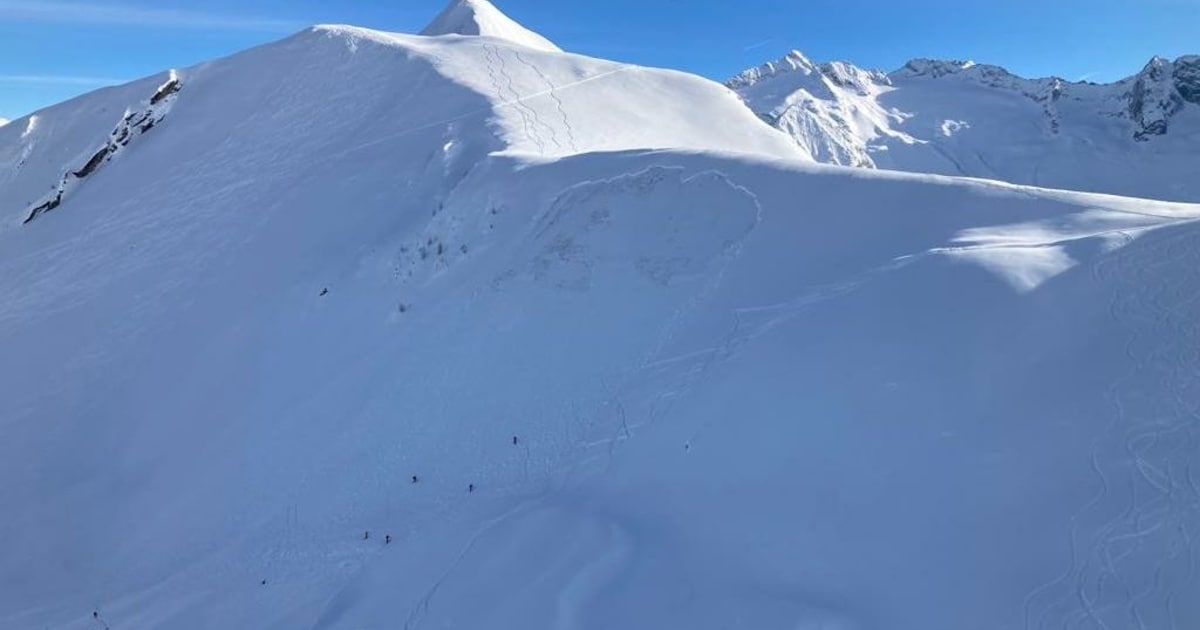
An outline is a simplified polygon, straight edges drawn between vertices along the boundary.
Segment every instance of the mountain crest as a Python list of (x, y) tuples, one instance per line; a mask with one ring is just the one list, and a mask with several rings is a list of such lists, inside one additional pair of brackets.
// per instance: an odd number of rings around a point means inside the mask
[(483, 36), (504, 39), (534, 49), (553, 52), (561, 52), (560, 48), (541, 35), (526, 28), (507, 16), (491, 3), (486, 0), (451, 0), (450, 4), (428, 25), (419, 34), (425, 36), (459, 35), (466, 36)]

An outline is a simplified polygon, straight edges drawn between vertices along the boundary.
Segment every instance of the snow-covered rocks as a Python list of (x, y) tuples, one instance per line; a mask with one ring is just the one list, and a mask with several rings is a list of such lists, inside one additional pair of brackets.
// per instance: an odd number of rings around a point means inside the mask
[[(170, 110), (178, 93), (182, 88), (182, 80), (171, 70), (166, 81), (136, 110), (127, 110), (104, 143), (81, 163), (68, 168), (62, 175), (56, 188), (44, 199), (33, 204), (22, 223), (28, 223), (44, 213), (56, 209), (63, 201), (65, 196), (85, 179), (127, 147), (131, 141), (152, 129), (164, 119)], [(29, 159), (27, 154), (23, 159)]]

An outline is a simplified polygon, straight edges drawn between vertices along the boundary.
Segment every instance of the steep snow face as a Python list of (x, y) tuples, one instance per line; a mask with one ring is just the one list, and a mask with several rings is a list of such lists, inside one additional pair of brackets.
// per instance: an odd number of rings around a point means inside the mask
[[(0, 628), (199, 630), (214, 628), (349, 630), (365, 628), (877, 628), (935, 630), (1091, 627), (1197, 628), (1200, 508), (1195, 336), (1191, 299), (1200, 289), (1200, 206), (1051, 191), (932, 176), (831, 168), (800, 162), (795, 144), (760, 123), (726, 90), (694, 77), (539, 51), (493, 39), (408, 37), (328, 26), (221, 61), (88, 95), (0, 128), (0, 155), (26, 166), (0, 169), (0, 349)], [(39, 191), (108, 142), (130, 110), (159, 119), (32, 222), (16, 191)]]
[(426, 36), (456, 35), (492, 37), (502, 39), (531, 48), (544, 51), (557, 52), (562, 51), (557, 46), (541, 35), (529, 30), (510, 18), (486, 0), (451, 0), (450, 4), (428, 25), (419, 34)]
[(797, 52), (780, 61), (742, 74), (728, 82), (760, 117), (787, 134), (817, 160), (830, 163), (999, 179), (1019, 183), (1185, 201), (1200, 200), (1200, 184), (1186, 174), (1199, 166), (1194, 148), (1200, 137), (1200, 57), (1183, 57), (1173, 62), (1156, 58), (1138, 75), (1110, 85), (1068, 82), (1057, 78), (1024, 79), (996, 66), (957, 61), (919, 59), (888, 75), (860, 70), (847, 64), (792, 64)]

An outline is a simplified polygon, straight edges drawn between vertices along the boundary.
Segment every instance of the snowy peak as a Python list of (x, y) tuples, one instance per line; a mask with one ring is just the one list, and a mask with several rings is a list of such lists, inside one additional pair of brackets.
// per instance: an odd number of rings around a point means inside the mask
[(908, 61), (897, 73), (909, 76), (925, 76), (933, 78), (959, 73), (978, 65), (972, 60), (943, 60), (923, 58), (919, 58)]
[(728, 80), (726, 85), (735, 90), (741, 90), (768, 83), (781, 84), (789, 82), (798, 84), (814, 80), (853, 90), (862, 94), (869, 91), (872, 84), (889, 85), (887, 75), (878, 71), (866, 70), (845, 62), (814, 63), (799, 50), (793, 50), (782, 58), (745, 71)]
[(1019, 76), (1000, 66), (988, 64), (979, 64), (970, 60), (941, 60), (920, 58), (911, 60), (902, 67), (888, 75), (895, 80), (913, 79), (918, 80), (935, 80), (949, 78), (972, 82), (988, 87), (1011, 90), (1037, 100), (1042, 98), (1044, 94), (1066, 82), (1056, 77), (1031, 79)]
[(541, 35), (526, 28), (510, 18), (486, 0), (452, 0), (450, 4), (427, 26), (419, 34), (425, 36), (459, 35), (468, 36), (484, 36), (504, 39), (534, 49), (555, 52), (562, 52), (560, 48)]
[(727, 82), (728, 86), (735, 89), (749, 87), (780, 75), (798, 72), (804, 75), (809, 75), (816, 71), (816, 65), (798, 50), (793, 50), (780, 60), (766, 63), (758, 67), (747, 70), (737, 75)]

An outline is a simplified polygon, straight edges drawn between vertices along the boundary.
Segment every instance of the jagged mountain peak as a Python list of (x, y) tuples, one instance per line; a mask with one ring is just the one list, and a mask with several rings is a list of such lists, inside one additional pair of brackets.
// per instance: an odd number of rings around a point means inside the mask
[(837, 61), (824, 63), (815, 63), (802, 52), (794, 49), (782, 58), (745, 71), (728, 80), (726, 85), (735, 90), (749, 88), (775, 78), (789, 75), (799, 77), (802, 82), (811, 77), (820, 82), (827, 82), (840, 87), (852, 89), (861, 93), (869, 89), (870, 84), (888, 84), (888, 79), (885, 73), (879, 71), (862, 69), (850, 63)]
[(540, 50), (560, 52), (560, 48), (543, 36), (524, 27), (506, 15), (491, 3), (486, 0), (452, 0), (442, 12), (418, 34), (426, 36), (454, 35), (495, 37)]

